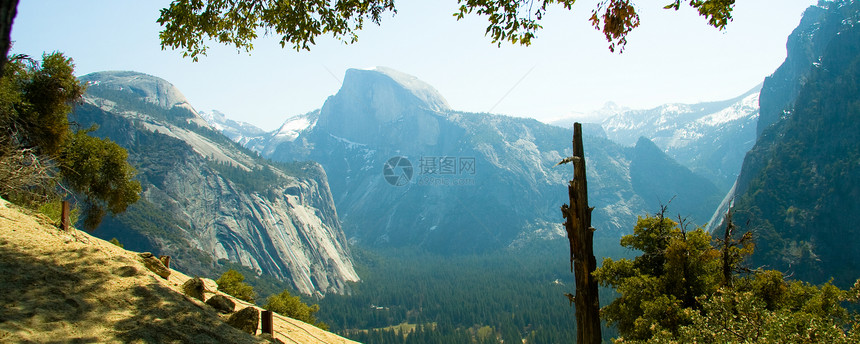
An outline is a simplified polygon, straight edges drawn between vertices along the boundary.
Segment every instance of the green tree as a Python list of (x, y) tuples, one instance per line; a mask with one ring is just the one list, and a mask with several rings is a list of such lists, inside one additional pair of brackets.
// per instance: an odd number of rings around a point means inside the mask
[[(781, 271), (740, 269), (739, 265), (753, 253), (750, 233), (737, 234), (730, 215), (726, 216), (728, 228), (721, 239), (713, 240), (701, 227), (689, 232), (682, 221), (677, 222), (664, 218), (665, 206), (658, 215), (639, 218), (633, 234), (621, 238), (621, 246), (642, 251), (641, 255), (632, 260), (622, 259), (617, 261), (607, 258), (593, 275), (602, 285), (614, 287), (621, 296), (601, 310), (602, 317), (611, 324), (616, 324), (622, 337), (615, 340), (619, 343), (720, 343), (739, 342), (762, 343), (784, 342), (801, 343), (854, 343), (860, 339), (858, 315), (847, 310), (843, 304), (860, 300), (860, 279), (850, 291), (844, 291), (829, 283), (817, 287), (801, 281), (786, 281)], [(739, 272), (748, 272), (743, 278), (734, 275)]]
[(96, 229), (107, 208), (113, 214), (124, 212), (130, 204), (138, 200), (141, 187), (138, 181), (134, 180), (135, 170), (127, 162), (127, 151), (111, 140), (93, 137), (88, 135), (92, 129), (76, 131), (64, 145), (60, 157), (60, 172), (66, 184), (77, 193), (86, 197), (84, 205), (84, 223), (86, 228)]
[(699, 309), (701, 306), (697, 298), (715, 292), (719, 283), (719, 252), (711, 246), (711, 236), (700, 227), (690, 231), (682, 221), (676, 222), (663, 216), (665, 208), (655, 216), (640, 217), (632, 235), (626, 235), (621, 240), (621, 246), (641, 251), (641, 255), (632, 260), (622, 259), (616, 261), (610, 258), (604, 259), (603, 265), (594, 272), (595, 277), (601, 285), (615, 288), (622, 295), (601, 310), (603, 318), (611, 324), (617, 325), (620, 333), (627, 338), (640, 339), (649, 338), (657, 331), (666, 329), (675, 334), (679, 327), (691, 321), (689, 313), (684, 309)]
[(721, 261), (721, 270), (722, 274), (721, 281), (722, 285), (732, 286), (735, 272), (747, 272), (750, 270), (739, 265), (753, 253), (755, 246), (753, 240), (752, 232), (748, 231), (738, 238), (736, 234), (737, 228), (733, 221), (733, 209), (727, 212), (724, 218), (725, 227), (723, 233), (723, 238), (716, 240), (720, 251)]
[(204, 41), (210, 39), (250, 51), (259, 29), (281, 35), (280, 46), (292, 45), (297, 50), (304, 49), (308, 50), (318, 36), (329, 34), (338, 39), (351, 43), (357, 40), (356, 31), (362, 28), (366, 20), (379, 24), (383, 13), (387, 11), (395, 12), (393, 0), (371, 0), (367, 1), (339, 0), (333, 3), (327, 0), (304, 0), (289, 2), (269, 0), (262, 1), (198, 0), (180, 0), (172, 2), (167, 8), (162, 9), (158, 21), (165, 29), (159, 34), (163, 47), (178, 48), (184, 50), (184, 56), (189, 56), (196, 61), (198, 55), (205, 55), (207, 48)]
[(84, 223), (88, 228), (95, 228), (107, 210), (115, 214), (123, 211), (139, 199), (140, 183), (134, 180), (135, 171), (127, 162), (127, 152), (112, 141), (88, 136), (92, 129), (72, 131), (68, 118), (74, 104), (81, 100), (85, 87), (74, 77), (74, 65), (72, 59), (58, 52), (43, 55), (41, 64), (25, 56), (15, 56), (10, 58), (0, 82), (0, 162), (0, 180), (16, 180), (20, 183), (3, 183), (0, 187), (0, 195), (19, 201), (37, 205), (56, 197), (65, 197), (68, 192), (85, 197), (76, 205), (83, 209)]
[[(247, 51), (253, 48), (252, 42), (260, 31), (280, 36), (280, 46), (290, 45), (297, 50), (309, 50), (319, 35), (330, 35), (349, 44), (357, 41), (357, 33), (367, 21), (379, 25), (384, 13), (396, 14), (394, 0), (369, 0), (365, 1), (347, 0), (300, 0), (287, 2), (274, 0), (252, 1), (210, 0), (175, 0), (168, 7), (161, 10), (158, 21), (164, 28), (160, 34), (162, 48), (182, 49), (184, 56), (197, 60), (198, 56), (206, 54), (207, 48), (205, 41), (209, 39)], [(489, 23), (485, 32), (497, 45), (507, 41), (513, 44), (529, 45), (541, 27), (540, 22), (550, 5), (559, 5), (569, 11), (576, 0), (458, 0), (460, 7), (454, 15), (458, 20), (471, 13), (487, 17)], [(591, 25), (602, 32), (607, 40), (611, 51), (623, 51), (627, 35), (640, 24), (637, 7), (629, 0), (601, 0), (592, 11)], [(663, 8), (678, 10), (685, 3), (707, 19), (709, 25), (722, 30), (732, 18), (735, 0), (673, 0)]]
[(286, 289), (279, 294), (269, 296), (266, 304), (264, 308), (271, 311), (314, 325), (324, 330), (328, 330), (328, 325), (319, 321), (315, 318), (314, 314), (319, 311), (319, 306), (316, 304), (310, 306), (302, 302), (298, 296), (292, 296)]
[(109, 241), (110, 243), (115, 245), (121, 248), (124, 248), (124, 246), (118, 239), (114, 237)]
[(0, 124), (10, 144), (33, 150), (36, 154), (50, 157), (58, 155), (69, 134), (69, 124), (67, 116), (75, 102), (79, 101), (85, 89), (74, 77), (72, 61), (59, 53), (44, 54), (41, 64), (26, 56), (12, 56), (0, 83)]
[(245, 278), (240, 272), (231, 269), (222, 274), (216, 282), (218, 285), (218, 290), (248, 302), (254, 302), (256, 294), (253, 289), (253, 287), (243, 282)]
[[(849, 313), (840, 303), (857, 300), (849, 297), (856, 287), (849, 291), (843, 291), (829, 283), (816, 287), (799, 281), (785, 282), (779, 272), (771, 271), (765, 274), (758, 274), (753, 278), (740, 280), (737, 288), (723, 287), (714, 294), (702, 298), (702, 311), (690, 312), (690, 323), (679, 328), (676, 334), (666, 331), (658, 331), (653, 337), (648, 339), (648, 343), (855, 343), (860, 342), (860, 326), (856, 314)], [(771, 303), (775, 299), (765, 300), (767, 293), (779, 292), (778, 302)], [(632, 344), (638, 341), (621, 340)]]
[[(9, 114), (18, 117), (13, 119), (20, 133), (19, 138), (22, 145), (39, 149), (39, 153), (52, 157), (58, 156), (70, 134), (68, 116), (74, 103), (79, 101), (83, 94), (84, 88), (74, 75), (74, 66), (72, 60), (59, 53), (43, 54), (41, 66), (31, 59), (29, 64), (20, 65), (11, 71), (17, 72), (17, 87), (22, 96), (19, 102), (11, 104), (15, 111)], [(27, 61), (27, 58), (17, 58), (16, 61)]]
[[(548, 5), (560, 4), (565, 10), (571, 10), (576, 0), (547, 0), (539, 1), (531, 0), (523, 1), (501, 0), (457, 0), (461, 4), (459, 12), (454, 15), (460, 20), (465, 14), (474, 13), (487, 16), (489, 23), (485, 33), (491, 37), (493, 42), (499, 44), (504, 40), (514, 44), (529, 45), (538, 30), (542, 28), (539, 22), (547, 10)], [(637, 7), (629, 0), (601, 0), (593, 10), (590, 20), (592, 26), (603, 33), (609, 44), (610, 51), (622, 51), (627, 42), (626, 36), (640, 24)], [(675, 0), (662, 8), (678, 10), (681, 6), (681, 2), (685, 2), (708, 20), (708, 24), (721, 30), (732, 20), (731, 14), (736, 0)]]

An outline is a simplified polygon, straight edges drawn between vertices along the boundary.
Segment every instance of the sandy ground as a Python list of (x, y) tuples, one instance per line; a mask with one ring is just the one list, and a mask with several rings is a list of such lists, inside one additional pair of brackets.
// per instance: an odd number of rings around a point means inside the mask
[[(128, 251), (77, 230), (63, 232), (52, 225), (46, 217), (30, 215), (0, 198), (0, 343), (264, 343), (268, 342), (232, 328), (210, 306), (181, 294), (180, 287), (189, 277), (174, 270), (167, 281), (146, 269), (135, 252)], [(275, 314), (274, 322), (275, 338), (286, 343), (356, 343), (302, 322)], [(234, 299), (237, 310), (251, 304)], [(214, 292), (216, 287), (210, 279), (206, 288)]]

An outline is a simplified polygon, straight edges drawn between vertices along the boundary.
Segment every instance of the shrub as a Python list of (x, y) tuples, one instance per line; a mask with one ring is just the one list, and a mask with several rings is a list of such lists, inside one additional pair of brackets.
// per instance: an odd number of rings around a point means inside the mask
[(269, 296), (266, 304), (264, 308), (282, 315), (314, 325), (324, 330), (328, 330), (328, 325), (319, 321), (315, 318), (314, 314), (320, 310), (317, 304), (310, 306), (302, 302), (298, 296), (293, 296), (286, 290), (278, 294)]
[(245, 277), (242, 274), (235, 270), (230, 269), (223, 274), (216, 282), (218, 285), (218, 290), (248, 302), (254, 302), (256, 295), (253, 289), (253, 287), (243, 282)]
[(121, 248), (124, 248), (124, 245), (118, 241), (118, 239), (114, 237), (109, 241), (110, 243), (115, 245)]

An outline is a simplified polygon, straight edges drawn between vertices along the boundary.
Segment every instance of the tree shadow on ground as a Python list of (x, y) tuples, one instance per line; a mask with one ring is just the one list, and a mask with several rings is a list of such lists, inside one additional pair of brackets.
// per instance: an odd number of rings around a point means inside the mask
[(163, 285), (138, 262), (123, 255), (110, 256), (93, 247), (86, 246), (58, 252), (49, 256), (31, 254), (4, 241), (0, 241), (0, 334), (0, 342), (13, 342), (84, 343), (122, 342), (131, 343), (256, 343), (260, 341), (231, 327), (219, 319), (215, 311), (204, 305), (190, 301), (184, 296)]

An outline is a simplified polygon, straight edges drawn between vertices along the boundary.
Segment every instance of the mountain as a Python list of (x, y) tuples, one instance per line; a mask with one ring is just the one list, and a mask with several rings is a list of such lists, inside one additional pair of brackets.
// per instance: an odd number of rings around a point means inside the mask
[(226, 117), (226, 115), (216, 110), (212, 110), (211, 112), (200, 112), (199, 115), (214, 129), (219, 131), (233, 141), (242, 144), (255, 137), (257, 137), (265, 133), (265, 131), (249, 123), (239, 121), (235, 121)]
[(756, 137), (755, 129), (759, 114), (758, 108), (760, 85), (730, 100), (692, 104), (667, 104), (648, 110), (631, 110), (618, 113), (605, 119), (601, 124), (611, 140), (626, 145), (632, 145), (642, 136), (649, 138), (668, 154), (695, 172), (707, 177), (724, 192), (728, 191), (735, 180), (742, 164), (744, 155), (753, 145)]
[(316, 125), (319, 115), (319, 109), (305, 114), (294, 116), (289, 118), (276, 130), (270, 133), (264, 133), (254, 137), (250, 137), (243, 141), (234, 140), (246, 147), (265, 156), (271, 156), (277, 147), (282, 143), (287, 142), (291, 142), (297, 139), (300, 133)]
[(765, 82), (761, 96), (762, 112), (758, 127), (761, 132), (755, 145), (745, 158), (737, 184), (734, 209), (736, 224), (747, 224), (757, 238), (753, 263), (779, 269), (799, 279), (815, 283), (825, 282), (832, 277), (836, 286), (849, 287), (860, 274), (860, 256), (855, 248), (860, 236), (860, 136), (860, 44), (860, 2), (852, 1), (822, 2), (806, 10), (801, 23), (788, 39), (788, 57), (783, 65)]
[[(373, 247), (418, 247), (435, 252), (448, 253), (481, 252), (521, 244), (535, 239), (563, 237), (559, 207), (567, 201), (566, 186), (573, 173), (568, 166), (552, 167), (571, 153), (572, 130), (545, 124), (529, 119), (454, 111), (433, 87), (411, 76), (386, 68), (372, 70), (348, 69), (339, 93), (328, 98), (319, 112), (290, 119), (284, 126), (302, 129), (289, 131), (298, 135), (282, 135), (283, 130), (275, 131), (252, 147), (275, 161), (316, 161), (324, 166), (346, 234), (357, 243)], [(704, 223), (721, 197), (707, 179), (691, 183), (676, 183), (660, 176), (689, 175), (689, 171), (661, 152), (620, 146), (602, 137), (585, 135), (591, 204), (596, 206), (594, 222), (599, 237), (609, 238), (607, 244), (616, 244), (619, 236), (630, 231), (638, 216), (653, 212), (677, 195), (671, 209)], [(661, 188), (642, 187), (639, 180), (660, 181)], [(698, 211), (703, 203), (708, 211)]]
[(628, 107), (619, 105), (611, 101), (606, 103), (599, 109), (586, 113), (572, 113), (567, 116), (549, 121), (548, 124), (550, 124), (566, 128), (572, 127), (575, 122), (600, 124), (605, 119), (620, 113), (621, 113), (633, 110)]
[(817, 6), (810, 6), (804, 13), (800, 23), (788, 38), (786, 45), (787, 55), (786, 59), (780, 67), (771, 75), (766, 78), (762, 91), (761, 110), (762, 115), (757, 126), (757, 135), (761, 135), (764, 130), (788, 115), (785, 111), (791, 107), (814, 64), (820, 63), (819, 59), (828, 45), (830, 39), (837, 34), (843, 24), (826, 19), (826, 8)]
[[(704, 177), (685, 168), (676, 161), (667, 155), (653, 142), (644, 137), (640, 137), (633, 149), (630, 164), (632, 186), (637, 194), (644, 195), (657, 195), (663, 203), (674, 202), (673, 197), (680, 202), (684, 202), (684, 208), (692, 214), (707, 214), (713, 211), (717, 197), (721, 192)], [(701, 225), (709, 218), (697, 217), (695, 223)], [(649, 206), (659, 206), (659, 204), (653, 204)]]
[(348, 291), (346, 282), (358, 280), (331, 195), (325, 172), (319, 164), (307, 162), (285, 164), (273, 163), (231, 141), (213, 128), (196, 112), (178, 90), (165, 80), (136, 72), (99, 72), (79, 78), (89, 85), (83, 102), (70, 117), (84, 128), (97, 123), (96, 135), (110, 138), (128, 150), (130, 163), (136, 167), (143, 189), (140, 201), (123, 214), (105, 219), (94, 233), (103, 238), (116, 237), (131, 249), (169, 255), (177, 267), (187, 273), (210, 276), (225, 259), (290, 283), (299, 291), (306, 294)]

